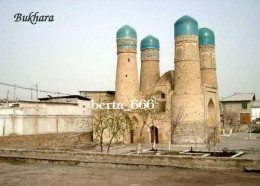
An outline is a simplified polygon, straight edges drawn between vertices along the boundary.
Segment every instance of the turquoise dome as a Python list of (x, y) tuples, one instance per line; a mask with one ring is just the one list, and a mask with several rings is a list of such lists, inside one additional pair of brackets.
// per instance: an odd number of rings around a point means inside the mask
[(150, 35), (146, 37), (141, 41), (141, 49), (158, 49), (160, 48), (159, 44), (159, 40), (153, 36)]
[(199, 31), (199, 45), (215, 45), (215, 39), (214, 32), (211, 30), (207, 28), (200, 28)]
[(134, 29), (131, 27), (127, 25), (126, 25), (122, 27), (118, 30), (116, 35), (117, 39), (126, 38), (133, 38), (137, 39), (137, 35), (135, 29)]
[(175, 37), (177, 36), (184, 35), (198, 35), (198, 22), (196, 20), (189, 16), (186, 15), (182, 17), (176, 21), (174, 25)]

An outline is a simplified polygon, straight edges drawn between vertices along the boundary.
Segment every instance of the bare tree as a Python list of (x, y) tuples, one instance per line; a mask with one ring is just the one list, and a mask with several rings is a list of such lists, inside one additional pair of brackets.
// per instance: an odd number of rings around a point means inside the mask
[(252, 129), (253, 123), (251, 122), (246, 125), (248, 125), (249, 133), (249, 139), (252, 139), (252, 134), (251, 136), (252, 132)]
[(94, 110), (93, 113), (93, 126), (94, 134), (96, 137), (96, 139), (99, 143), (101, 153), (102, 151), (103, 153), (103, 143), (105, 130), (108, 128), (108, 124), (107, 120), (108, 114), (108, 110), (104, 110), (98, 109), (100, 110)]
[(230, 134), (232, 131), (232, 129), (235, 125), (237, 121), (238, 113), (235, 112), (229, 109), (228, 110), (224, 109), (223, 114), (223, 126), (225, 126), (224, 123), (227, 122), (229, 124), (230, 128)]
[(139, 110), (135, 110), (133, 113), (134, 115), (138, 115), (136, 116), (141, 119), (140, 121), (141, 127), (140, 125), (139, 136), (139, 143), (142, 143), (143, 141), (143, 131), (145, 126), (149, 126), (147, 122), (148, 122), (149, 117), (150, 113), (151, 112), (147, 109), (141, 110), (143, 109), (137, 109)]
[(146, 95), (144, 100), (148, 101), (149, 99), (154, 106), (154, 108), (153, 109), (147, 108), (141, 109), (141, 108), (134, 110), (132, 114), (137, 116), (137, 117), (141, 119), (141, 124), (139, 134), (139, 143), (142, 143), (143, 141), (143, 131), (145, 126), (148, 126), (149, 128), (148, 120), (152, 118), (153, 121), (157, 120), (154, 118), (157, 116), (159, 109), (159, 97), (154, 94), (151, 93)]
[(171, 133), (171, 144), (173, 141), (173, 137), (177, 127), (178, 127), (183, 120), (184, 118), (184, 107), (174, 107), (171, 112), (170, 117)]
[[(207, 130), (207, 138), (206, 136), (204, 143), (205, 141), (205, 145), (209, 152), (211, 152), (211, 146), (215, 147), (214, 148), (214, 157), (215, 155), (216, 145), (220, 140), (219, 132), (220, 134), (219, 127), (219, 123), (216, 119), (216, 117), (212, 118), (209, 120), (212, 122), (213, 122), (211, 126), (212, 127), (208, 127), (206, 128)], [(211, 117), (213, 116), (209, 116)]]
[[(156, 123), (159, 123), (165, 121), (169, 119), (169, 114), (166, 109), (162, 109), (162, 111), (159, 104), (160, 104), (158, 100), (154, 99), (155, 101), (155, 109), (152, 110), (150, 114), (151, 122), (151, 123), (154, 129)], [(156, 139), (155, 130), (153, 130), (154, 133), (153, 134), (154, 138), (153, 143), (153, 149), (155, 149)], [(151, 128), (150, 129), (151, 131)]]
[(211, 152), (211, 148), (213, 145), (214, 149), (214, 157), (215, 155), (216, 145), (219, 141), (218, 137), (219, 135), (218, 136), (219, 127), (217, 126), (209, 128), (208, 127), (208, 131), (207, 136), (205, 140), (205, 145), (209, 152)]
[(99, 143), (100, 147), (100, 151), (103, 152), (104, 139), (105, 135), (107, 140), (108, 138), (107, 147), (107, 153), (109, 153), (110, 148), (115, 139), (120, 140), (118, 139), (123, 139), (125, 133), (131, 130), (129, 129), (132, 128), (132, 121), (128, 115), (128, 113), (122, 110), (116, 110), (110, 109), (112, 110), (104, 109), (99, 109), (94, 111), (93, 116), (93, 126), (94, 134), (96, 135), (96, 139)]
[(125, 133), (128, 132), (130, 132), (130, 129), (132, 129), (132, 125), (133, 123), (131, 119), (125, 111), (121, 110), (110, 110), (109, 113), (109, 115), (107, 119), (108, 126), (107, 130), (110, 138), (108, 143), (107, 152), (108, 154), (112, 143), (114, 139), (121, 139), (123, 138)]

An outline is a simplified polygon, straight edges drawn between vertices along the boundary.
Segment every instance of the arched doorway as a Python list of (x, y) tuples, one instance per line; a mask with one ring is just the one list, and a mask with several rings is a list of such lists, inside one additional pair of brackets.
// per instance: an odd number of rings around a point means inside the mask
[(156, 144), (157, 142), (158, 144), (158, 128), (157, 127), (153, 125), (153, 126), (150, 127), (151, 135), (151, 143), (154, 143), (154, 139)]
[(131, 119), (127, 116), (126, 118), (128, 123), (129, 129), (129, 131), (128, 136), (126, 141), (128, 142), (126, 143), (130, 143), (132, 144), (136, 142), (137, 140), (138, 142), (138, 137), (140, 136), (136, 135), (140, 133), (139, 132), (137, 128), (136, 127), (136, 130), (134, 126), (138, 126), (139, 124), (139, 122), (135, 114)]
[(130, 142), (131, 144), (134, 143), (134, 130), (132, 128), (130, 131)]
[(212, 99), (211, 98), (208, 104), (208, 110), (207, 125), (209, 127), (215, 127), (217, 125), (216, 116), (216, 111), (214, 103)]

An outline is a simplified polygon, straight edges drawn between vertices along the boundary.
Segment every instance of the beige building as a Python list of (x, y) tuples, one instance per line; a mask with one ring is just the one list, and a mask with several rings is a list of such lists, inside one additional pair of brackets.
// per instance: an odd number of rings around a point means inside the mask
[(71, 95), (73, 96), (56, 97), (40, 98), (39, 101), (9, 101), (9, 104), (1, 102), (0, 113), (0, 136), (17, 135), (27, 135), (59, 133), (78, 132), (92, 132), (91, 117), (91, 110), (90, 99), (81, 96)]
[(221, 100), (221, 112), (223, 116), (225, 113), (226, 112), (233, 112), (237, 115), (236, 116), (235, 122), (242, 124), (247, 124), (251, 123), (252, 117), (252, 108), (255, 101), (255, 94), (253, 93), (234, 93), (234, 95), (227, 97)]
[[(143, 141), (147, 143), (156, 141), (156, 143), (165, 143), (171, 141), (180, 144), (203, 143), (208, 134), (208, 129), (219, 125), (219, 107), (218, 90), (216, 70), (215, 47), (215, 37), (213, 31), (207, 28), (198, 29), (198, 24), (196, 20), (188, 16), (183, 16), (175, 22), (174, 28), (175, 32), (175, 49), (174, 70), (170, 70), (162, 75), (160, 73), (160, 49), (159, 40), (153, 36), (149, 35), (142, 40), (140, 45), (141, 53), (141, 64), (140, 87), (138, 81), (137, 62), (136, 58), (137, 42), (137, 32), (127, 24), (117, 31), (117, 55), (116, 86), (114, 101), (122, 103), (129, 108), (129, 104), (133, 99), (138, 100), (144, 99), (148, 94), (152, 93), (158, 95), (159, 97), (161, 111), (160, 115), (165, 118), (153, 124), (151, 115), (143, 130)], [(81, 95), (98, 100), (103, 96), (103, 100), (110, 100), (114, 97), (104, 92), (81, 91)], [(126, 142), (136, 142), (140, 140), (138, 136), (141, 127), (142, 118), (136, 115), (136, 123), (138, 127), (135, 133), (131, 133), (131, 137), (126, 137)], [(171, 121), (180, 110), (184, 113), (180, 123), (174, 131), (173, 138), (171, 138)]]

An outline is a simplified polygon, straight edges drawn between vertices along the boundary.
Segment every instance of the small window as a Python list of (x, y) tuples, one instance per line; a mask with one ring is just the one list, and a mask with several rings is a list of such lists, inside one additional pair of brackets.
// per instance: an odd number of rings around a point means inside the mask
[(165, 99), (165, 94), (163, 92), (161, 95), (161, 99)]
[(130, 58), (128, 58), (128, 62), (130, 62)]
[(242, 103), (242, 109), (247, 109), (247, 103)]

